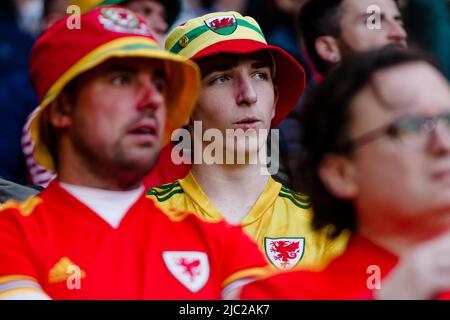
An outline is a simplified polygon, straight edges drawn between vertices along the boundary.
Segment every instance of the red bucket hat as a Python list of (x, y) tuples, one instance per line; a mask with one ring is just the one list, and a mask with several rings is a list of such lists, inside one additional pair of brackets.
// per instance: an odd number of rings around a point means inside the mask
[(127, 9), (117, 6), (106, 6), (97, 8), (81, 16), (79, 29), (69, 29), (68, 24), (68, 18), (61, 20), (45, 31), (41, 37), (37, 40), (32, 50), (30, 62), (30, 76), (35, 87), (40, 104), (29, 123), (29, 128), (34, 148), (34, 155), (37, 162), (45, 168), (51, 171), (55, 171), (54, 164), (46, 145), (42, 142), (39, 123), (42, 113), (50, 103), (56, 99), (63, 89), (71, 80), (111, 58), (134, 57), (160, 59), (165, 62), (169, 86), (166, 98), (167, 116), (164, 142), (169, 141), (172, 131), (182, 126), (188, 119), (195, 105), (200, 85), (200, 73), (196, 64), (179, 55), (172, 54), (160, 48), (157, 42), (142, 18)]
[(275, 71), (274, 83), (278, 86), (279, 96), (274, 118), (272, 122), (272, 127), (276, 127), (290, 112), (294, 108), (305, 88), (305, 74), (303, 69), (294, 58), (280, 47), (268, 45), (260, 26), (252, 17), (242, 15), (236, 12), (218, 12), (205, 15), (188, 21), (172, 30), (167, 37), (165, 44), (166, 49), (173, 53), (181, 55), (194, 61), (204, 57), (222, 53), (247, 54), (267, 49), (273, 56), (275, 61)]

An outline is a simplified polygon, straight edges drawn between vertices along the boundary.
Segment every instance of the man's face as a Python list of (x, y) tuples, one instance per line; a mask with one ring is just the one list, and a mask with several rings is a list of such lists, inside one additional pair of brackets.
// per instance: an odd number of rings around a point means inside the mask
[[(439, 223), (443, 212), (450, 213), (450, 126), (441, 120), (433, 131), (428, 123), (415, 133), (412, 126), (406, 126), (404, 131), (395, 136), (383, 135), (356, 148), (351, 158), (355, 187), (354, 199), (358, 212), (372, 219), (377, 218), (406, 221), (411, 218), (426, 219)], [(353, 100), (351, 105), (352, 121), (349, 130), (349, 137), (355, 139), (406, 116), (428, 117), (450, 112), (450, 89), (448, 83), (436, 70), (426, 63), (416, 62), (395, 67), (376, 73), (371, 86), (366, 86)], [(450, 221), (447, 214), (447, 223)]]
[[(272, 62), (268, 54), (236, 55), (223, 54), (209, 57), (198, 62), (202, 71), (202, 85), (197, 105), (191, 117), (195, 121), (201, 121), (204, 130), (216, 128), (226, 137), (226, 129), (241, 129), (245, 132), (252, 128), (256, 133), (263, 132), (259, 129), (270, 129), (271, 121), (274, 116), (277, 97), (276, 90), (272, 81), (271, 68)], [(257, 149), (266, 140), (267, 134), (257, 140)]]
[(159, 1), (153, 0), (130, 0), (125, 3), (125, 6), (132, 11), (138, 14), (145, 19), (147, 23), (155, 34), (159, 42), (162, 44), (164, 43), (164, 36), (168, 28), (168, 25), (166, 21), (166, 15), (165, 8)]
[[(394, 0), (344, 0), (342, 3), (342, 17), (340, 21), (341, 35), (338, 42), (342, 55), (368, 51), (379, 48), (391, 43), (397, 43), (406, 47), (407, 34), (403, 27), (402, 19)], [(381, 11), (380, 22), (381, 20), (381, 29), (370, 30), (368, 26), (368, 21), (371, 22), (370, 18), (373, 14), (367, 12), (368, 8), (374, 5), (379, 7)]]
[(138, 175), (145, 175), (153, 166), (159, 152), (166, 118), (165, 96), (166, 82), (163, 62), (159, 60), (132, 58), (124, 58), (110, 60), (80, 76), (77, 80), (78, 89), (70, 117), (70, 123), (68, 131), (71, 147), (75, 156), (82, 158), (85, 165), (90, 166), (92, 170), (105, 170), (113, 174), (119, 174), (123, 172), (132, 172)]

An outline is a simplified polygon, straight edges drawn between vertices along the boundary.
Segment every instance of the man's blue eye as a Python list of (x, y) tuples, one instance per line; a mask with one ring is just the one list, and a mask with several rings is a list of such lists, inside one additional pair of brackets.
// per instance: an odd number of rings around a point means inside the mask
[(224, 75), (220, 75), (222, 76), (219, 76), (215, 78), (211, 81), (211, 83), (216, 84), (224, 83), (228, 78)]
[(267, 73), (265, 72), (257, 72), (256, 75), (257, 78), (261, 80), (267, 80), (269, 77)]
[(113, 83), (117, 85), (122, 85), (130, 83), (131, 80), (129, 76), (121, 75), (113, 78)]
[(167, 88), (167, 84), (166, 84), (165, 80), (161, 79), (162, 80), (155, 81), (155, 87), (158, 91), (162, 93), (166, 92)]

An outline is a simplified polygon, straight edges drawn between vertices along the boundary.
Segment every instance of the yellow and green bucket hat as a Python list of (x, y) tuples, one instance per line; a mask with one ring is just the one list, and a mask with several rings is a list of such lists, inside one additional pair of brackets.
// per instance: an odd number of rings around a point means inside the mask
[(305, 72), (298, 62), (288, 53), (281, 48), (267, 44), (265, 37), (258, 23), (251, 17), (242, 15), (233, 11), (227, 12), (216, 12), (192, 19), (173, 29), (169, 34), (165, 43), (165, 48), (171, 52), (195, 61), (201, 58), (223, 53), (248, 54), (263, 50), (268, 50), (274, 58), (275, 64), (275, 71), (274, 83), (278, 86), (279, 94), (275, 117), (272, 122), (272, 127), (276, 127), (289, 113), (295, 106), (305, 88)]
[(47, 146), (43, 141), (40, 123), (44, 111), (54, 101), (69, 82), (83, 73), (101, 64), (109, 59), (130, 57), (156, 59), (164, 61), (166, 68), (168, 83), (168, 92), (166, 98), (167, 115), (163, 143), (169, 142), (172, 131), (181, 127), (187, 122), (195, 105), (200, 87), (200, 72), (197, 65), (184, 57), (170, 53), (160, 47), (143, 19), (131, 11), (119, 6), (102, 6), (80, 16), (82, 28), (70, 30), (66, 25), (67, 18), (59, 21), (45, 31), (33, 46), (30, 59), (30, 76), (37, 93), (39, 105), (29, 121), (27, 130), (34, 145), (34, 157), (37, 163), (46, 169), (55, 172), (55, 165)]

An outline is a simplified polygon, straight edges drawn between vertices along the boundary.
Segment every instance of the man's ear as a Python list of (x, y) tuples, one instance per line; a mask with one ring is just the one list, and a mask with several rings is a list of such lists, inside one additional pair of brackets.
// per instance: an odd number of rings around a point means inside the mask
[(274, 103), (272, 108), (272, 112), (271, 119), (273, 120), (274, 117), (276, 112), (276, 108), (279, 97), (279, 91), (278, 86), (274, 84)]
[(73, 107), (71, 102), (69, 98), (66, 93), (61, 93), (55, 101), (54, 101), (48, 106), (49, 110), (48, 112), (49, 116), (49, 120), (53, 127), (60, 129), (65, 129), (70, 127), (72, 123), (72, 113)]
[(315, 49), (318, 55), (325, 61), (329, 64), (334, 65), (340, 62), (342, 58), (340, 50), (337, 41), (337, 39), (331, 36), (321, 36), (316, 39), (315, 44)]
[(319, 175), (323, 183), (330, 193), (336, 197), (343, 199), (352, 199), (356, 196), (358, 192), (357, 177), (354, 165), (351, 159), (342, 155), (330, 154), (324, 157), (319, 167)]

